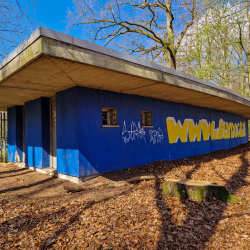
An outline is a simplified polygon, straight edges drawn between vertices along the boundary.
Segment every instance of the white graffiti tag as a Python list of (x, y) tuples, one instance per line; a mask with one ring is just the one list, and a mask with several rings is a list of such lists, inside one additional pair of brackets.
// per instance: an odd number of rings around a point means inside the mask
[(140, 139), (144, 139), (145, 141), (145, 134), (146, 134), (144, 130), (140, 125), (140, 122), (138, 122), (138, 127), (133, 121), (131, 125), (131, 129), (129, 132), (126, 128), (126, 123), (124, 120), (124, 124), (122, 134), (125, 144), (131, 140)]
[(150, 136), (150, 143), (153, 142), (153, 144), (160, 143), (161, 143), (164, 138), (163, 133), (161, 129), (162, 128), (158, 128), (158, 130), (152, 130), (152, 128), (149, 132)]

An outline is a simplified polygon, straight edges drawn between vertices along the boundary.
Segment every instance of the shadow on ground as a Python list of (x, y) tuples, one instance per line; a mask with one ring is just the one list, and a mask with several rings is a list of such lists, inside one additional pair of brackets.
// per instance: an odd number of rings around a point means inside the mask
[[(1, 246), (8, 246), (13, 248), (18, 240), (23, 240), (17, 238), (25, 231), (26, 237), (30, 236), (25, 245), (20, 245), (20, 248), (25, 247), (29, 247), (39, 249), (47, 249), (54, 248), (54, 244), (62, 238), (71, 241), (70, 235), (74, 235), (75, 224), (84, 225), (86, 230), (87, 223), (82, 216), (97, 204), (107, 203), (114, 195), (111, 189), (105, 189), (101, 190), (89, 191), (91, 197), (86, 199), (88, 192), (83, 192), (75, 194), (68, 194), (64, 193), (60, 194), (68, 204), (63, 206), (57, 205), (53, 206), (53, 200), (57, 200), (57, 204), (61, 203), (58, 195), (50, 197), (43, 197), (40, 202), (31, 201), (30, 211), (13, 218), (11, 217), (0, 224), (0, 236), (8, 235), (11, 230), (12, 234), (11, 237), (16, 237), (16, 241), (12, 239), (4, 245), (0, 245)], [(156, 242), (158, 246), (150, 249), (205, 249), (214, 235), (221, 220), (225, 219), (224, 212), (230, 204), (216, 200), (209, 202), (201, 202), (169, 198), (161, 192), (162, 180), (156, 180), (153, 187), (154, 197), (161, 223), (159, 237)], [(220, 151), (204, 155), (171, 162), (156, 162), (156, 163), (104, 175), (108, 179), (114, 181), (127, 179), (139, 175), (156, 175), (167, 174), (174, 169), (183, 166), (192, 165), (193, 167), (185, 173), (186, 178), (192, 178), (193, 174), (197, 173), (205, 162), (209, 163), (215, 160), (223, 160), (228, 157), (236, 155), (240, 155), (241, 164), (228, 180), (224, 177), (212, 167), (215, 173), (226, 182), (225, 187), (233, 194), (250, 183), (245, 180), (249, 173), (249, 163), (247, 159), (247, 155), (250, 146), (249, 142), (247, 145), (238, 147), (234, 149), (225, 151)], [(37, 193), (42, 192), (44, 188), (51, 189), (60, 186), (65, 181), (52, 178), (37, 181), (29, 185), (22, 185), (18, 187), (10, 188), (0, 191), (0, 193), (14, 192), (22, 190), (25, 190), (25, 196), (31, 196)], [(119, 192), (115, 191), (117, 197), (121, 197), (137, 191), (140, 185), (133, 185), (121, 188)], [(40, 240), (38, 235), (48, 226), (50, 229), (45, 237)], [(109, 223), (104, 225), (113, 229), (121, 227), (115, 224)], [(60, 226), (58, 220), (64, 217), (67, 217), (67, 222)], [(95, 246), (99, 244), (99, 248), (92, 248), (90, 247), (85, 249), (102, 249), (103, 242), (97, 242)], [(7, 206), (10, 202), (6, 199), (1, 203), (2, 207)], [(98, 193), (103, 192), (104, 196), (103, 200), (98, 199)], [(15, 173), (20, 171), (4, 171), (5, 174)], [(96, 227), (104, 222), (100, 219), (97, 223)], [(215, 242), (215, 249), (221, 247)], [(130, 249), (125, 246), (117, 249)], [(181, 209), (185, 212), (185, 216), (182, 216)], [(118, 240), (122, 240), (122, 236), (118, 236)], [(109, 246), (111, 247), (106, 249), (116, 249)], [(82, 250), (85, 245), (81, 245)], [(143, 249), (141, 247), (133, 249)], [(33, 190), (34, 186), (38, 189)], [(35, 237), (31, 236), (35, 233)], [(145, 245), (145, 249), (149, 249)]]
[[(208, 202), (199, 202), (188, 200), (180, 199), (180, 203), (183, 204), (187, 211), (186, 218), (178, 223), (178, 220), (171, 215), (173, 212), (166, 201), (166, 198), (162, 192), (156, 192), (161, 190), (161, 182), (157, 181), (155, 185), (157, 205), (160, 213), (163, 224), (162, 231), (163, 235), (162, 239), (158, 243), (158, 249), (205, 249), (212, 236), (214, 235), (216, 228), (221, 220), (226, 218), (222, 215), (229, 204), (215, 199), (214, 201)], [(227, 182), (225, 186), (232, 194), (234, 194), (243, 187), (250, 184), (244, 178), (248, 176), (249, 170), (249, 164), (246, 158), (246, 152), (242, 152), (240, 157), (242, 164), (237, 171)], [(187, 178), (191, 178), (192, 174), (200, 168), (200, 164), (199, 164), (186, 174)], [(215, 157), (210, 159), (212, 161), (215, 159), (222, 159), (219, 157)], [(197, 210), (197, 214), (193, 212)]]

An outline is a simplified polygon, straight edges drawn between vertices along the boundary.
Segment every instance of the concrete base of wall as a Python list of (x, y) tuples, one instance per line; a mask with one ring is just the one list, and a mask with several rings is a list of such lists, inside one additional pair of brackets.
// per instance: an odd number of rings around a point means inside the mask
[(79, 184), (83, 182), (87, 181), (101, 175), (94, 175), (83, 177), (76, 177), (63, 174), (57, 173), (56, 169), (54, 168), (46, 168), (42, 169), (33, 167), (26, 166), (25, 163), (12, 163), (19, 167), (23, 168), (28, 169), (39, 172), (39, 173), (48, 174), (52, 176), (57, 177), (62, 179), (67, 180), (74, 183)]
[(56, 169), (53, 169), (53, 170), (50, 168), (46, 169), (48, 168), (43, 169), (32, 167), (25, 165), (25, 163), (13, 163), (17, 166), (23, 168), (28, 169), (39, 172), (40, 173), (47, 174), (51, 173), (55, 174), (56, 177), (57, 172), (56, 174)]
[(26, 167), (25, 163), (11, 163), (17, 166), (22, 168), (26, 168)]
[(57, 177), (65, 180), (71, 181), (71, 182), (79, 184), (83, 182), (87, 181), (96, 177), (100, 175), (94, 175), (83, 177), (76, 177), (63, 174), (57, 173)]

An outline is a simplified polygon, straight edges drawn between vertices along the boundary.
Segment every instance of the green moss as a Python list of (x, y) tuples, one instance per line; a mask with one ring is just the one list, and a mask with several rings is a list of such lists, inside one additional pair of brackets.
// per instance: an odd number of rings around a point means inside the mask
[(162, 188), (163, 192), (168, 195), (170, 195), (170, 191), (169, 193), (167, 186), (167, 182), (164, 182)]
[(175, 196), (179, 198), (182, 198), (182, 192), (181, 188), (177, 185), (173, 185), (173, 187), (175, 191)]
[(233, 195), (230, 194), (230, 195), (227, 201), (227, 203), (228, 201), (231, 205), (233, 201), (235, 201), (239, 203), (240, 202), (247, 205), (247, 203), (243, 200), (238, 199), (238, 198)]
[(42, 38), (39, 39), (23, 51), (19, 58), (20, 58), (21, 62), (20, 60), (20, 65), (24, 65), (25, 64), (41, 53), (42, 49)]
[(200, 187), (198, 188), (194, 187), (194, 191), (190, 191), (189, 194), (190, 194), (188, 198), (192, 199), (193, 200), (202, 200), (204, 196), (203, 194), (205, 190), (204, 191), (205, 187)]

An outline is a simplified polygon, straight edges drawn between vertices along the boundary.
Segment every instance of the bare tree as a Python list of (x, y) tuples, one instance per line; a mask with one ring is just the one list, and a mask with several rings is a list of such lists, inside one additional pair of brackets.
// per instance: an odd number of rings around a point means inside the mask
[(34, 21), (27, 15), (27, 11), (31, 4), (34, 8), (34, 3), (32, 0), (22, 1), (22, 6), (18, 0), (0, 0), (0, 60), (5, 56), (15, 47), (19, 44), (21, 40), (28, 36), (33, 29), (33, 25)]
[(196, 0), (130, 0), (74, 0), (74, 9), (68, 11), (69, 27), (76, 26), (83, 27), (84, 35), (89, 34), (89, 40), (100, 43), (105, 46), (109, 45), (132, 54), (136, 54), (149, 60), (163, 64), (171, 68), (176, 69), (176, 55), (182, 40), (189, 27), (193, 24), (195, 16), (195, 6)]

